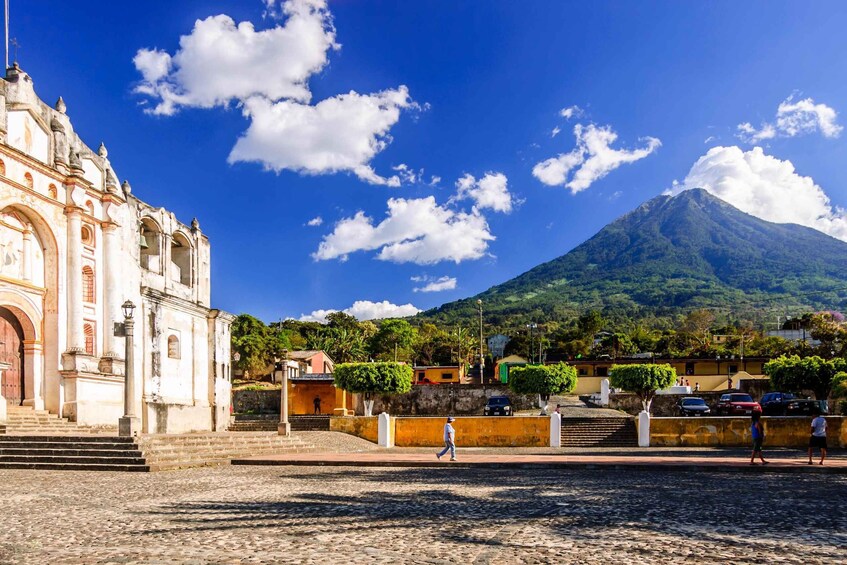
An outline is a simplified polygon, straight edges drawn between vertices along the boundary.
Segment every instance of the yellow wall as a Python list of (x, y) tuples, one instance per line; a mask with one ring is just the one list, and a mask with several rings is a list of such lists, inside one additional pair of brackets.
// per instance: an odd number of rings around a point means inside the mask
[(350, 434), (365, 439), (374, 443), (378, 443), (378, 417), (335, 417), (330, 419), (330, 430)]
[(602, 379), (607, 377), (579, 377), (573, 394), (580, 395), (586, 395), (600, 392)]
[[(650, 427), (651, 447), (697, 447), (710, 446), (733, 447), (749, 447), (752, 443), (750, 431), (751, 418), (722, 417), (720, 418), (652, 418)], [(783, 447), (806, 448), (809, 440), (811, 418), (801, 417), (762, 417), (765, 433), (764, 447)], [(830, 447), (847, 447), (847, 424), (844, 417), (827, 417), (828, 441)]]
[[(549, 447), (550, 417), (528, 417), (514, 416), (512, 417), (457, 417), (453, 425), (456, 432), (456, 444), (460, 447)], [(443, 417), (416, 417), (414, 418), (396, 418), (395, 443), (396, 447), (430, 447), (443, 446), (443, 427), (447, 420)]]
[[(413, 382), (418, 383), (422, 382), (419, 377), (420, 373), (425, 373), (425, 378), (434, 383), (461, 383), (459, 366), (444, 366), (442, 367), (414, 367)], [(451, 374), (451, 378), (443, 378), (442, 374), (447, 374)]]
[(353, 409), (352, 395), (345, 393), (342, 401), (342, 391), (337, 390), (331, 381), (302, 381), (294, 382), (289, 380), (288, 389), (289, 415), (309, 415), (314, 414), (314, 397), (319, 396), (321, 400), (321, 414), (333, 414), (336, 408), (342, 408), (345, 401), (347, 405), (346, 408)]

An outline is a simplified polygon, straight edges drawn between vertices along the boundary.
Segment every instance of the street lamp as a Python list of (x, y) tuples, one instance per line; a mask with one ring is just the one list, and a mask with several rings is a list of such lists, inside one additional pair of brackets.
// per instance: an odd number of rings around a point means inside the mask
[(125, 364), (124, 403), (124, 416), (118, 419), (119, 436), (137, 436), (141, 428), (141, 420), (134, 413), (134, 349), (133, 345), (134, 329), (133, 313), (136, 306), (128, 300), (121, 306), (125, 321), (121, 324), (116, 324), (116, 328), (125, 338)]
[(278, 435), (289, 436), (291, 431), (290, 424), (288, 418), (288, 368), (287, 364), (288, 358), (288, 349), (282, 349), (282, 382), (280, 403), (280, 420), (278, 426)]
[(479, 363), (480, 369), (480, 384), (484, 384), (484, 364), (483, 341), (483, 329), (482, 306), (482, 300), (478, 298), (477, 304), (479, 311), (479, 327), (480, 331), (479, 335), (480, 343)]
[(534, 323), (525, 324), (528, 329), (529, 335), (529, 361), (530, 365), (533, 361), (534, 357), (533, 334), (533, 331), (537, 328), (537, 324)]

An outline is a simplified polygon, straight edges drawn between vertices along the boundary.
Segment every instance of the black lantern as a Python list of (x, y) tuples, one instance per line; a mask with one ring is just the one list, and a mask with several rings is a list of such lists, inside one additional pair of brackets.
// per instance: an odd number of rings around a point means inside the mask
[(133, 312), (136, 306), (132, 302), (128, 300), (122, 305), (122, 309), (125, 319), (129, 320), (133, 318)]

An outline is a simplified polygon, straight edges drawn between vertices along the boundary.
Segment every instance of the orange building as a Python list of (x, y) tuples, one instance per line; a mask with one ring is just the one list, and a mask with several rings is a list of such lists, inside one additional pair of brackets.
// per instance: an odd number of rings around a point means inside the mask
[(289, 415), (312, 415), (318, 413), (325, 415), (346, 415), (353, 412), (353, 395), (335, 387), (333, 377), (334, 363), (327, 353), (321, 350), (288, 351), (285, 367), (288, 373), (288, 403)]
[(463, 367), (457, 366), (417, 366), (413, 367), (414, 375), (413, 384), (425, 384), (461, 383), (465, 382)]

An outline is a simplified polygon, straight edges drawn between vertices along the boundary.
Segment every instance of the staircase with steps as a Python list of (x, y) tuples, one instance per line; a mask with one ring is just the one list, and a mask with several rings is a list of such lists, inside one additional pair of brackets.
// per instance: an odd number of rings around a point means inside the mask
[(279, 414), (236, 414), (231, 419), (228, 429), (231, 432), (257, 432), (261, 431), (270, 432), (276, 432), (278, 427), (279, 419)]
[(54, 435), (117, 432), (116, 426), (110, 427), (100, 427), (96, 428), (80, 426), (66, 418), (62, 418), (45, 410), (36, 410), (29, 406), (7, 406), (7, 421), (5, 427), (0, 433), (27, 435)]
[(115, 436), (23, 435), (0, 435), (0, 469), (82, 470), (87, 471), (146, 471), (150, 470), (132, 438)]
[(291, 416), (289, 419), (292, 431), (330, 431), (330, 415), (299, 415), (297, 416)]
[(634, 419), (629, 417), (562, 417), (561, 439), (562, 447), (637, 447), (638, 443), (637, 432)]
[(271, 433), (255, 432), (228, 433), (224, 432), (175, 435), (156, 435), (142, 436), (137, 439), (137, 445), (151, 471), (167, 470), (192, 467), (228, 464), (232, 459), (277, 453), (297, 453), (315, 450), (313, 446), (296, 437), (278, 436), (275, 430)]

